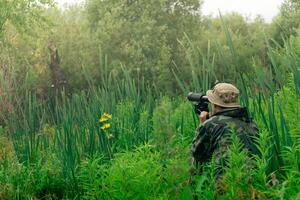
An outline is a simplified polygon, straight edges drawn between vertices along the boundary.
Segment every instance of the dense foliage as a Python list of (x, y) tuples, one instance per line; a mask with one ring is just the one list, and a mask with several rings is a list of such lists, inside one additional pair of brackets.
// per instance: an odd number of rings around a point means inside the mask
[[(201, 15), (202, 2), (197, 0), (113, 0), (87, 0), (83, 5), (73, 6), (63, 10), (56, 8), (52, 1), (43, 0), (5, 0), (0, 2), (0, 121), (0, 199), (193, 199), (194, 193), (205, 199), (300, 199), (300, 125), (299, 121), (300, 67), (299, 2), (292, 0), (286, 0), (279, 14), (270, 25), (260, 18), (250, 20), (235, 13), (221, 15), (217, 18)], [(234, 135), (226, 172), (220, 181), (216, 183), (213, 163), (206, 163), (200, 176), (191, 177), (189, 148), (199, 121), (185, 95), (190, 91), (205, 91), (218, 81), (230, 81), (241, 89), (241, 105), (246, 105), (260, 128), (260, 136), (257, 141), (261, 155), (254, 158), (255, 166), (249, 169), (245, 164), (246, 156)]]

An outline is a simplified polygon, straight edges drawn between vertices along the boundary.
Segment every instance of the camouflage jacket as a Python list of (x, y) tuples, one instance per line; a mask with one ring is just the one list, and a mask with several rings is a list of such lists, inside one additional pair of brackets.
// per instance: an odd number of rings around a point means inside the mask
[(231, 134), (236, 133), (239, 141), (243, 146), (248, 151), (253, 154), (258, 154), (259, 152), (256, 146), (253, 138), (258, 136), (258, 129), (256, 125), (250, 117), (246, 108), (233, 108), (229, 109), (225, 109), (215, 114), (209, 119), (204, 122), (196, 131), (196, 135), (193, 141), (191, 152), (194, 160), (200, 163), (210, 161), (213, 155), (215, 155), (216, 160), (225, 160), (218, 157), (226, 158), (226, 153), (228, 149), (231, 144)]

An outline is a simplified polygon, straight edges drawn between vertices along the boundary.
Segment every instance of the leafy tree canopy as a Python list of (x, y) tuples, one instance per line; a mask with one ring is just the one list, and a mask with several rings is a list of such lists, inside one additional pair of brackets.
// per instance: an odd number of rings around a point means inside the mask
[(285, 0), (280, 9), (280, 13), (274, 21), (273, 24), (275, 30), (274, 31), (274, 36), (275, 40), (283, 44), (282, 37), (287, 38), (292, 35), (296, 35), (298, 28), (299, 30), (300, 24), (300, 20), (299, 22), (300, 16), (300, 1), (296, 0)]
[(171, 73), (170, 69), (174, 60), (179, 65), (183, 64), (180, 58), (182, 53), (178, 44), (178, 39), (182, 38), (185, 32), (193, 38), (197, 37), (197, 27), (200, 27), (201, 19), (200, 11), (201, 1), (195, 0), (155, 0), (151, 1), (147, 0), (120, 0), (116, 1), (106, 0), (89, 0), (87, 3), (87, 11), (89, 15), (89, 19), (92, 32), (95, 32), (97, 42), (103, 51), (108, 54), (110, 60), (113, 66), (119, 66), (121, 62), (135, 74), (139, 73), (142, 76), (147, 76), (148, 79), (157, 81), (162, 85), (173, 84), (170, 80), (166, 80), (167, 76)]

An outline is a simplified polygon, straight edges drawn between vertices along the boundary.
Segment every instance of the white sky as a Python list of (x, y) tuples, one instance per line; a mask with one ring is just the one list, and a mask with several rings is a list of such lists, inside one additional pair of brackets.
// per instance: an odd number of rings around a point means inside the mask
[(249, 17), (253, 18), (258, 15), (261, 15), (267, 22), (271, 22), (272, 18), (278, 14), (280, 5), (282, 4), (284, 0), (204, 0), (204, 2), (202, 10), (204, 14), (211, 14), (216, 17), (219, 13), (219, 9), (223, 15), (224, 14), (228, 12), (233, 12), (231, 11), (237, 12), (245, 16), (249, 16)]
[(64, 7), (65, 4), (73, 4), (82, 2), (85, 0), (54, 0), (54, 2), (56, 2), (59, 6), (60, 7)]
[[(220, 10), (223, 14), (234, 11), (246, 16), (253, 18), (258, 15), (261, 15), (267, 22), (271, 22), (272, 18), (279, 12), (279, 7), (284, 0), (204, 0), (204, 2), (202, 10), (204, 14), (209, 15), (207, 14), (211, 14), (214, 16), (218, 16)], [(72, 4), (78, 2), (82, 2), (85, 0), (55, 0), (61, 8), (65, 4)]]

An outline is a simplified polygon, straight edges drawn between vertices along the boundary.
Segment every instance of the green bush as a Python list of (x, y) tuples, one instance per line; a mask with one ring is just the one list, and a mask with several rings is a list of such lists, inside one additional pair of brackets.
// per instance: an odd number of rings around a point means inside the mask
[(190, 140), (194, 137), (194, 133), (196, 128), (199, 124), (199, 119), (197, 119), (197, 117), (194, 113), (193, 108), (190, 102), (186, 101), (180, 101), (180, 103), (172, 112), (170, 119), (170, 124), (173, 126), (176, 133), (180, 134), (181, 137), (187, 138)]
[(110, 165), (101, 165), (98, 158), (91, 161), (85, 162), (82, 167), (81, 176), (85, 182), (82, 183), (84, 190), (84, 198), (87, 199), (140, 199), (155, 199), (159, 197), (164, 187), (162, 176), (163, 168), (160, 162), (160, 157), (158, 152), (152, 152), (152, 148), (149, 146), (143, 146), (133, 152), (129, 152), (116, 154)]
[(80, 184), (83, 189), (83, 198), (86, 199), (162, 199), (167, 199), (179, 197), (181, 192), (185, 187), (184, 182), (188, 175), (188, 168), (186, 160), (179, 157), (171, 159), (164, 159), (159, 152), (155, 151), (151, 145), (144, 145), (131, 152), (118, 153), (110, 163), (104, 164), (102, 158), (97, 158), (89, 159), (81, 164), (79, 176)]

